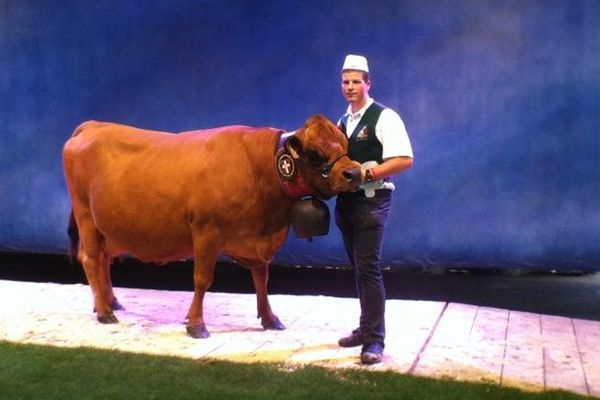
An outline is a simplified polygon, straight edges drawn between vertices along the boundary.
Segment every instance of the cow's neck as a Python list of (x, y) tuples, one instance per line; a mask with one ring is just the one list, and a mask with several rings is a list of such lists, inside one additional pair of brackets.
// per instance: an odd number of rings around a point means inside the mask
[(276, 174), (280, 185), (285, 194), (290, 197), (296, 199), (310, 195), (312, 192), (299, 170), (297, 156), (295, 157), (286, 150), (284, 145), (286, 140), (296, 132), (287, 132), (280, 134), (275, 153), (275, 164)]

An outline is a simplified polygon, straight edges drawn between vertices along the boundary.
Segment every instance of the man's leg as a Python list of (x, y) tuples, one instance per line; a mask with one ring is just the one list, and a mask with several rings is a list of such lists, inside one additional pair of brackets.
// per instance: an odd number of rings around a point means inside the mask
[[(358, 217), (356, 221), (354, 241), (354, 250), (355, 262), (361, 307), (360, 328), (364, 344), (362, 357), (364, 363), (380, 362), (385, 340), (385, 306), (386, 296), (381, 263), (381, 253), (383, 236), (390, 207), (391, 192), (385, 191), (377, 194), (377, 198), (362, 198), (356, 211)], [(373, 353), (373, 356), (369, 356), (365, 358), (365, 353)]]

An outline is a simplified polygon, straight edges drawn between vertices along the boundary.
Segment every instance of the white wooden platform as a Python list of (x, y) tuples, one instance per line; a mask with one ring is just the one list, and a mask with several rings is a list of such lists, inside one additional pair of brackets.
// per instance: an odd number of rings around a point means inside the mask
[(194, 358), (212, 358), (244, 362), (275, 361), (289, 365), (312, 364), (335, 368), (368, 368), (374, 370), (392, 370), (405, 374), (493, 383), (535, 391), (559, 389), (600, 397), (600, 322), (451, 303), (423, 301), (388, 300), (386, 350), (383, 364), (367, 367), (359, 365), (360, 347), (345, 349), (337, 347), (337, 339), (355, 328), (358, 314), (358, 301), (354, 299), (318, 296), (270, 295), (272, 307), (287, 327), (286, 331), (263, 331), (257, 318), (255, 296), (244, 294), (208, 293), (205, 302), (205, 321), (212, 336), (203, 340), (187, 337), (183, 323), (192, 297), (190, 292), (116, 288), (115, 293), (127, 310), (116, 312), (120, 325), (98, 325), (92, 312), (91, 290), (86, 285), (62, 285), (0, 280), (0, 340), (14, 342), (73, 347), (86, 346), (106, 349)]

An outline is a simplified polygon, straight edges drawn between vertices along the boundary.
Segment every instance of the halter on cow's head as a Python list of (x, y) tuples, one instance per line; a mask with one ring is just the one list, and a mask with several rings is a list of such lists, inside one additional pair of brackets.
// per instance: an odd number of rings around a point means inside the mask
[(276, 163), (277, 175), (283, 189), (288, 196), (295, 198), (311, 195), (326, 199), (330, 198), (340, 192), (351, 191), (357, 188), (360, 182), (360, 164), (349, 159), (347, 155), (348, 145), (347, 137), (330, 121), (321, 115), (317, 115), (308, 119), (303, 127), (294, 132), (282, 134), (276, 155)]

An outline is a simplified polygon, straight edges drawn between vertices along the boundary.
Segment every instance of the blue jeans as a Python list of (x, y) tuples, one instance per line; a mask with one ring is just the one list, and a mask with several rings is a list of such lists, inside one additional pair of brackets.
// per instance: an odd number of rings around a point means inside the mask
[(378, 342), (384, 345), (385, 333), (385, 304), (386, 296), (381, 261), (382, 241), (387, 219), (391, 207), (392, 191), (380, 188), (372, 198), (367, 198), (362, 190), (356, 192), (339, 194), (336, 201), (335, 214), (336, 223), (341, 232), (348, 257), (355, 272), (356, 285), (361, 308), (360, 327), (364, 343)]

